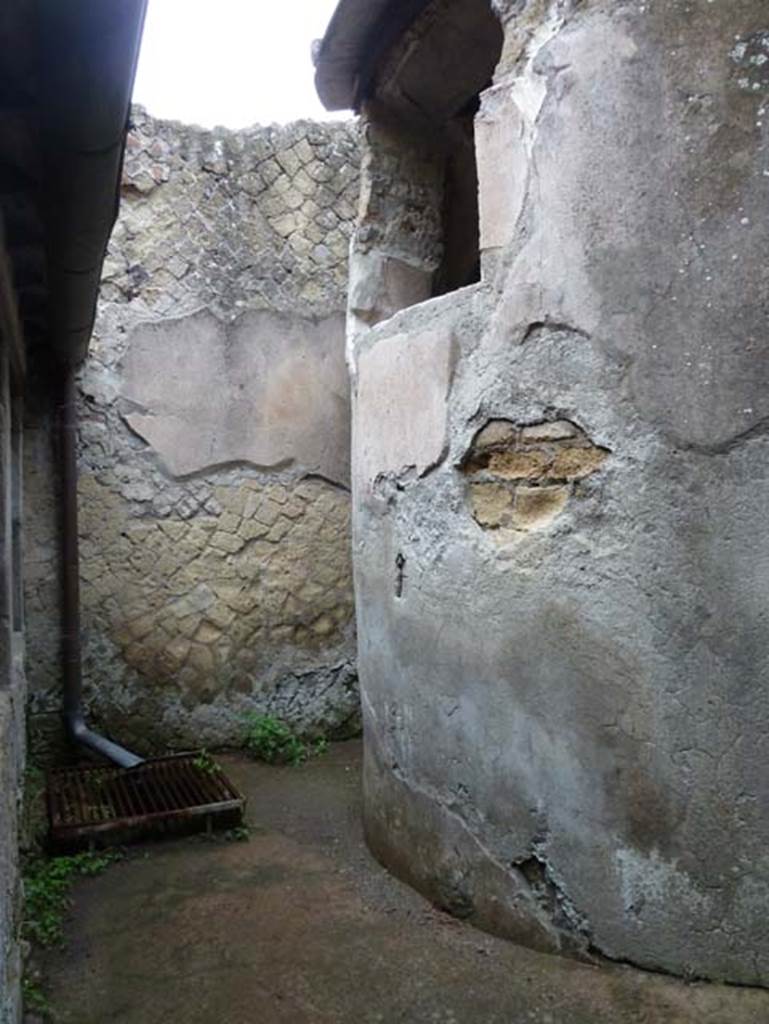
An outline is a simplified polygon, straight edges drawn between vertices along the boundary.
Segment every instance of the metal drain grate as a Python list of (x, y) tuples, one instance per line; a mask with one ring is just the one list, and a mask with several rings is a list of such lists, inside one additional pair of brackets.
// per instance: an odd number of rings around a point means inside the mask
[(217, 764), (194, 753), (151, 759), (132, 769), (123, 769), (112, 766), (89, 766), (55, 770), (49, 775), (47, 793), (51, 842), (56, 847), (72, 847), (94, 842), (124, 842), (159, 834), (233, 827), (241, 822), (245, 801)]

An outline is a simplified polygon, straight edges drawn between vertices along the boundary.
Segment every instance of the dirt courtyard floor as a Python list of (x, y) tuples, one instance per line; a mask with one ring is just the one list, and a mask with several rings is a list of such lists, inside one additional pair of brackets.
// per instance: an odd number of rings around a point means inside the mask
[(101, 876), (79, 882), (64, 950), (46, 954), (44, 969), (51, 1002), (61, 1024), (459, 1024), (755, 1024), (769, 1024), (769, 992), (683, 982), (627, 968), (594, 967), (529, 951), (485, 934), (442, 913), (388, 875), (366, 852), (360, 826), (360, 743), (335, 744), (327, 754), (300, 767), (273, 768), (236, 758), (222, 758), (228, 771), (247, 796), (251, 838), (246, 842), (180, 839), (147, 846)]

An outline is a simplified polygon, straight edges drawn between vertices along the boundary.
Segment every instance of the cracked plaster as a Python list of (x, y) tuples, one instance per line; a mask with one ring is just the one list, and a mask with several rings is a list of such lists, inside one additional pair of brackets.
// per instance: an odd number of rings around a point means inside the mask
[[(356, 588), (366, 747), (366, 826), (370, 844), (387, 865), (442, 904), (480, 925), (535, 946), (745, 984), (769, 985), (769, 944), (764, 911), (768, 883), (766, 792), (769, 788), (766, 608), (769, 604), (769, 550), (764, 523), (767, 498), (765, 310), (769, 286), (766, 270), (767, 128), (761, 57), (767, 10), (757, 0), (624, 3), (529, 2), (495, 4), (506, 28), (502, 57), (479, 114), (483, 281), (479, 285), (404, 309), (368, 327), (352, 314), (348, 326), (356, 421), (365, 421), (376, 382), (363, 384), (366, 361), (395, 337), (453, 337), (457, 356), (445, 410), (447, 456), (429, 472), (390, 488), (385, 502), (363, 484), (377, 473), (354, 438)], [(575, 423), (598, 451), (611, 453), (583, 479), (547, 482), (575, 490), (539, 527), (504, 545), (474, 519), (468, 499), (467, 453), (488, 423), (525, 425)], [(579, 925), (576, 935), (520, 869), (535, 856)], [(376, 133), (367, 158), (377, 179)], [(504, 486), (528, 486), (526, 472)], [(382, 237), (366, 222), (365, 239)]]

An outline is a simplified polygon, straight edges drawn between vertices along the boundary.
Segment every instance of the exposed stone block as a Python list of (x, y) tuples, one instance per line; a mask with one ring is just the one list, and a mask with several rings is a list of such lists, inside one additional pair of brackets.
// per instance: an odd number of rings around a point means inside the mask
[(529, 531), (548, 527), (566, 507), (575, 482), (593, 474), (602, 467), (609, 454), (607, 449), (594, 444), (578, 425), (566, 420), (550, 421), (520, 426), (511, 421), (498, 419), (490, 421), (477, 432), (460, 468), (470, 479), (469, 494), (472, 515), (481, 527), (494, 532), (495, 539), (502, 542), (518, 539)]
[(432, 271), (377, 252), (357, 253), (351, 265), (349, 291), (349, 309), (354, 316), (368, 326), (372, 326), (388, 318), (398, 311), (429, 298), (431, 293)]

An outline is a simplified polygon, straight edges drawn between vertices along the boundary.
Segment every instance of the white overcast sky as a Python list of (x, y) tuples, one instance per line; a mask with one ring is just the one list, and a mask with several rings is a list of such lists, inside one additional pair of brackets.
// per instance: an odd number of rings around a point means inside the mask
[(149, 0), (141, 52), (133, 98), (153, 115), (206, 126), (222, 125), (233, 128), (306, 118), (329, 119), (315, 94), (310, 53), (312, 40), (322, 37), (337, 0)]

